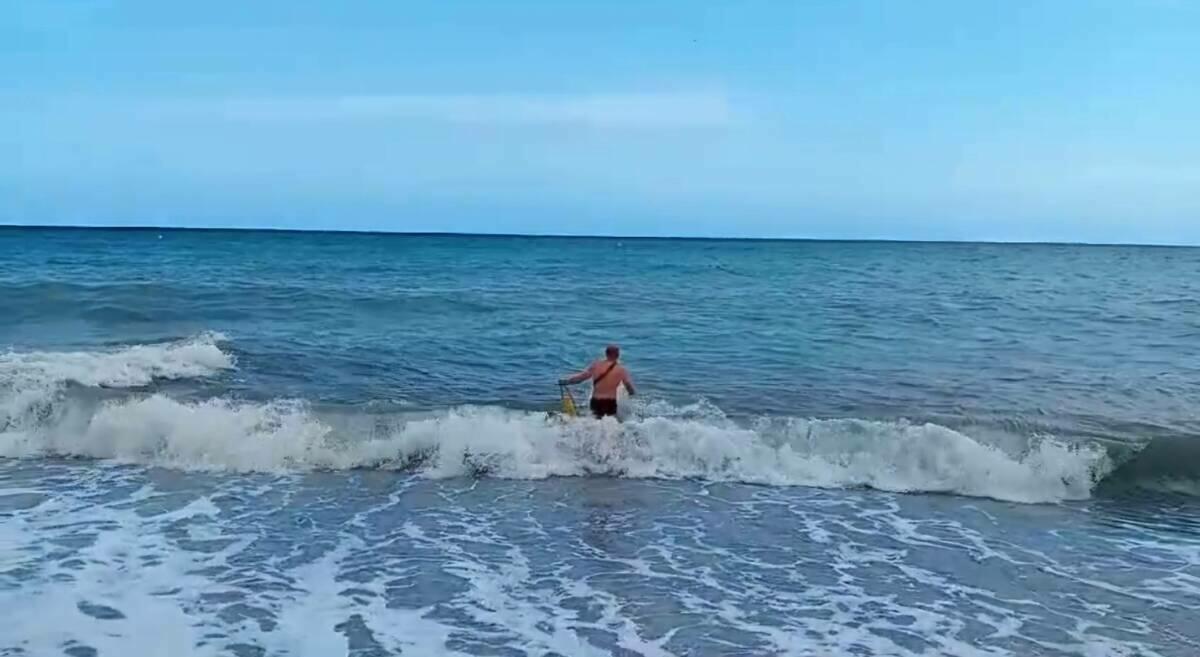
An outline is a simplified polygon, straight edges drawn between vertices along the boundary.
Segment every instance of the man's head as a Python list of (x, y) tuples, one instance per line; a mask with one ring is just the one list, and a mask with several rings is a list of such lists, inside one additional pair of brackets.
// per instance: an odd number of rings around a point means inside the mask
[(615, 361), (619, 359), (620, 355), (620, 348), (615, 345), (610, 345), (606, 347), (605, 354), (607, 359), (611, 361)]

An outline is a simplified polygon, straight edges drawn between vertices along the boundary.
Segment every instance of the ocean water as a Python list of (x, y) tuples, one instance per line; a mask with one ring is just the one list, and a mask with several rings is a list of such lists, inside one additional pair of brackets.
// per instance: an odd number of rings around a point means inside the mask
[[(0, 229), (0, 656), (327, 655), (743, 655), (1192, 657), (1200, 652), (1200, 355), (1200, 250), (1126, 247), (509, 238), (248, 232)], [(622, 400), (622, 422), (559, 418), (556, 379), (586, 364), (610, 341), (620, 342), (641, 394)]]

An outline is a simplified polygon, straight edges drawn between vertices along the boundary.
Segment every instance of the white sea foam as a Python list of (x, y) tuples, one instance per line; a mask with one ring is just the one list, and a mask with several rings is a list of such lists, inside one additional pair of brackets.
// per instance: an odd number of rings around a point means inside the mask
[(1097, 477), (1110, 467), (1101, 447), (1071, 447), (1050, 439), (1036, 441), (1021, 455), (1010, 454), (938, 425), (852, 420), (767, 419), (747, 425), (716, 417), (645, 417), (622, 423), (585, 419), (566, 421), (547, 415), (488, 407), (466, 407), (433, 413), (376, 417), (346, 415), (320, 416), (301, 402), (239, 403), (222, 399), (185, 403), (160, 394), (104, 403), (91, 413), (61, 414), (49, 425), (0, 432), (0, 456), (68, 455), (194, 470), (275, 471), (371, 467), (416, 468), (429, 477), (476, 475), (529, 479), (596, 474), (644, 478), (690, 478), (786, 486), (869, 487), (892, 491), (933, 491), (1024, 502), (1039, 502), (1087, 498)]
[(209, 376), (234, 367), (234, 358), (219, 347), (225, 337), (207, 332), (186, 341), (108, 351), (8, 353), (0, 356), (0, 457), (32, 457), (51, 455), (96, 458), (190, 470), (275, 471), (372, 467), (418, 469), (430, 478), (478, 475), (524, 479), (595, 474), (644, 478), (690, 478), (786, 486), (869, 487), (892, 491), (933, 491), (1027, 502), (1087, 498), (1096, 480), (1112, 467), (1102, 447), (1070, 446), (1051, 439), (1032, 441), (1022, 452), (938, 425), (844, 419), (767, 418), (750, 423), (732, 421), (710, 403), (678, 407), (659, 402), (644, 405), (624, 422), (560, 419), (548, 415), (489, 407), (466, 407), (431, 413), (379, 415), (365, 411), (320, 415), (299, 400), (258, 403), (217, 399), (184, 402), (162, 394), (131, 394), (115, 400), (86, 402), (64, 392), (69, 381), (81, 386), (140, 387), (158, 380)]
[(219, 347), (226, 337), (216, 332), (207, 332), (189, 339), (163, 344), (139, 345), (103, 351), (51, 352), (0, 352), (0, 443), (20, 439), (19, 432), (43, 430), (48, 422), (76, 426), (87, 420), (74, 417), (87, 409), (63, 403), (65, 390), (71, 384), (87, 387), (127, 388), (145, 386), (156, 380), (178, 380), (214, 375), (235, 366), (234, 358)]
[[(17, 654), (43, 655), (60, 654), (72, 646), (91, 648), (100, 654), (217, 655), (219, 651), (199, 647), (204, 630), (185, 610), (193, 604), (183, 604), (168, 593), (183, 591), (196, 595), (216, 588), (196, 572), (221, 560), (222, 555), (198, 554), (175, 549), (157, 527), (129, 511), (118, 511), (73, 499), (46, 504), (35, 517), (19, 518), (14, 527), (0, 525), (0, 542), (15, 545), (26, 560), (22, 565), (36, 575), (22, 582), (19, 590), (0, 590), (0, 608), (5, 610), (7, 632), (0, 633), (0, 654), (6, 649), (21, 649)], [(74, 558), (55, 561), (47, 535), (82, 544)], [(212, 513), (212, 505), (203, 498), (162, 519), (168, 520)], [(71, 534), (80, 527), (102, 526), (105, 530)]]
[[(1198, 645), (1186, 627), (1172, 625), (1195, 596), (1195, 547), (1185, 534), (1148, 528), (1095, 534), (1087, 525), (1071, 529), (1071, 508), (1004, 515), (998, 525), (972, 504), (942, 505), (915, 498), (782, 493), (762, 487), (746, 496), (713, 491), (720, 501), (661, 497), (661, 486), (631, 486), (625, 499), (609, 486), (553, 486), (516, 495), (493, 494), (510, 488), (407, 479), (372, 488), (369, 477), (207, 477), (87, 465), (0, 462), (0, 494), (42, 494), (40, 506), (12, 512), (0, 526), (1, 602), (12, 630), (0, 633), (0, 654), (282, 654), (312, 657), (334, 653), (456, 655), (502, 652), (569, 655), (774, 654), (785, 655), (850, 654), (1015, 657), (1031, 654), (1165, 657)], [(1056, 542), (1044, 540), (1046, 527), (1065, 530)], [(1129, 604), (1143, 613), (1113, 614)], [(808, 542), (815, 528), (828, 540)]]
[(19, 386), (27, 388), (71, 382), (86, 386), (123, 387), (145, 386), (156, 379), (182, 379), (206, 376), (234, 367), (234, 359), (218, 346), (227, 339), (221, 333), (207, 332), (190, 339), (165, 344), (137, 345), (111, 351), (45, 352), (11, 352), (0, 354), (0, 385)]

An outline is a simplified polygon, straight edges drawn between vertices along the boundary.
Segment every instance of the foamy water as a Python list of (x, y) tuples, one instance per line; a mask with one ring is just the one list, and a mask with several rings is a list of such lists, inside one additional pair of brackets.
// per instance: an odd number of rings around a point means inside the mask
[(1084, 499), (1113, 466), (1103, 446), (1069, 445), (1049, 437), (1030, 441), (1019, 455), (939, 425), (845, 419), (822, 420), (772, 416), (735, 422), (707, 404), (681, 409), (655, 403), (632, 412), (625, 422), (567, 419), (549, 414), (490, 407), (462, 407), (435, 411), (380, 414), (352, 408), (319, 414), (300, 401), (240, 402), (222, 398), (183, 402), (164, 394), (134, 394), (86, 404), (68, 394), (68, 383), (141, 386), (153, 379), (210, 376), (232, 367), (234, 360), (216, 344), (224, 336), (205, 335), (172, 344), (129, 348), (106, 353), (10, 354), (0, 365), (0, 380), (8, 381), (8, 397), (0, 397), (7, 428), (0, 435), (0, 457), (83, 457), (188, 470), (267, 472), (368, 468), (412, 470), (433, 478), (476, 475), (520, 479), (591, 475), (836, 488), (868, 487), (898, 492), (941, 492), (1026, 502)]
[(77, 463), (45, 463), (34, 474), (26, 464), (11, 461), (0, 467), (4, 575), (0, 599), (9, 623), (0, 648), (35, 654), (292, 654), (474, 654), (502, 650), (524, 654), (597, 655), (767, 654), (984, 655), (1189, 655), (1200, 647), (1188, 620), (1199, 597), (1200, 539), (1166, 528), (1138, 526), (1118, 531), (1104, 513), (1057, 506), (1029, 515), (987, 500), (966, 504), (946, 498), (611, 478), (436, 480), (384, 472), (230, 476)]

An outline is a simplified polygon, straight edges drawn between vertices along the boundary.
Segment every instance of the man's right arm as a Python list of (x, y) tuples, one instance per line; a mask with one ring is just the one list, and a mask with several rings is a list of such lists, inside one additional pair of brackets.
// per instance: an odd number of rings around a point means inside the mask
[(632, 380), (632, 378), (628, 371), (629, 370), (625, 370), (623, 376), (623, 383), (627, 390), (630, 396), (636, 395), (636, 389)]
[(571, 385), (579, 383), (591, 377), (594, 366), (589, 366), (588, 368), (576, 374), (561, 380), (560, 379), (560, 384)]

